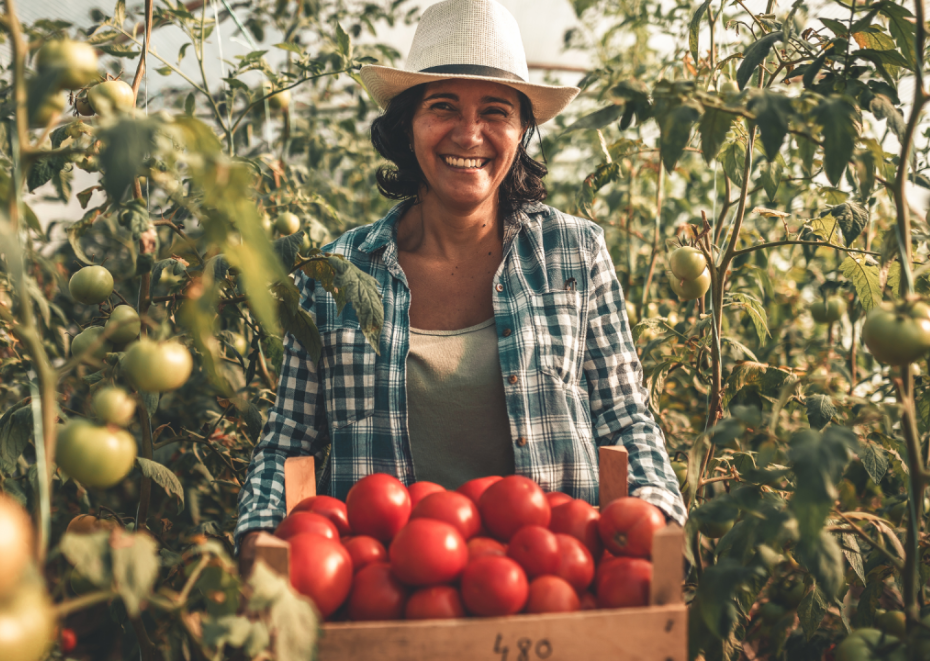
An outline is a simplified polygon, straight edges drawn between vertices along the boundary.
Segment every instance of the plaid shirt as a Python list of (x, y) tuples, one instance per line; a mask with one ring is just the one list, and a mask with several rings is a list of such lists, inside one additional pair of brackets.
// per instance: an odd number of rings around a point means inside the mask
[[(535, 480), (545, 491), (561, 491), (596, 505), (598, 497), (597, 446), (623, 443), (629, 453), (629, 492), (656, 505), (681, 525), (687, 516), (661, 432), (647, 408), (642, 369), (632, 340), (623, 295), (600, 227), (539, 203), (526, 205), (505, 220), (502, 262), (494, 278), (492, 292), (499, 353), (517, 473)], [(385, 309), (379, 354), (366, 341), (350, 304), (337, 316), (334, 298), (301, 272), (297, 275), (303, 306), (315, 317), (324, 348), (316, 364), (294, 337), (288, 333), (277, 396), (240, 493), (236, 541), (249, 530), (274, 528), (285, 515), (283, 465), (288, 456), (312, 454), (321, 457), (330, 443), (330, 456), (320, 478), (319, 491), (344, 500), (353, 483), (375, 471), (393, 475), (406, 485), (416, 482), (407, 428), (406, 362), (409, 346), (410, 289), (399, 265), (395, 225), (408, 206), (402, 202), (376, 223), (351, 230), (323, 249), (343, 256), (378, 280)]]

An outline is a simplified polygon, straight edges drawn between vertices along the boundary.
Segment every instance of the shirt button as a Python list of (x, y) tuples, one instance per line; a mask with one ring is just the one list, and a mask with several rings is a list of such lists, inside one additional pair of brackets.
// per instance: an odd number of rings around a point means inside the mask
[(503, 336), (505, 337), (509, 337), (512, 333), (512, 331), (510, 328), (506, 328), (503, 332)]
[(515, 384), (519, 381), (517, 375), (511, 375), (508, 380), (510, 384)]
[(498, 292), (502, 292), (504, 288), (502, 284), (498, 283), (495, 287), (496, 291)]
[(517, 439), (517, 445), (521, 447), (524, 447), (527, 443), (527, 439), (522, 436)]

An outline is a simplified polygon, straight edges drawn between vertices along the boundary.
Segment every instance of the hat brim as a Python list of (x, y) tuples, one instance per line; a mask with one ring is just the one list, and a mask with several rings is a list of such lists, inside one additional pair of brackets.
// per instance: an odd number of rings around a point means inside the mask
[(555, 86), (536, 84), (502, 78), (476, 75), (411, 72), (378, 65), (366, 65), (361, 68), (359, 74), (369, 92), (382, 108), (386, 108), (390, 100), (402, 92), (417, 85), (441, 80), (456, 79), (479, 80), (498, 83), (514, 88), (527, 96), (532, 103), (536, 124), (543, 124), (558, 115), (580, 92), (579, 88), (568, 86)]

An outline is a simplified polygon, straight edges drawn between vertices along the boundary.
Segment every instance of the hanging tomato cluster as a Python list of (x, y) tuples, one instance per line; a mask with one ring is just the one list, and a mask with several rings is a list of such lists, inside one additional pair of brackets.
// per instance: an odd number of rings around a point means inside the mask
[(408, 488), (391, 475), (378, 473), (363, 478), (350, 490), (345, 503), (329, 496), (315, 496), (301, 501), (276, 529), (275, 535), (290, 544), (290, 578), (294, 589), (312, 599), (323, 616), (330, 620), (430, 619), (558, 612), (648, 605), (652, 572), (651, 554), (653, 534), (667, 524), (661, 510), (637, 498), (619, 498), (600, 509), (562, 493), (545, 493), (535, 482), (523, 476), (487, 477), (471, 480), (453, 492), (431, 482), (417, 482)]

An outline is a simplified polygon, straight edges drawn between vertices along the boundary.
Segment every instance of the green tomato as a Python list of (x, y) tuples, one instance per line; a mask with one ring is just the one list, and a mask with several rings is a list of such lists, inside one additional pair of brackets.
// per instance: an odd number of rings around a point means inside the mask
[(74, 108), (79, 115), (84, 116), (93, 116), (95, 113), (86, 95), (75, 97)]
[(706, 537), (714, 539), (718, 539), (722, 537), (733, 527), (735, 520), (728, 520), (730, 521), (720, 522), (701, 521), (699, 524), (699, 531)]
[(113, 310), (104, 328), (113, 329), (108, 338), (115, 344), (125, 344), (132, 341), (138, 337), (141, 330), (141, 321), (137, 312), (134, 308), (128, 305), (120, 305)]
[(883, 364), (902, 365), (916, 361), (930, 350), (930, 307), (920, 301), (895, 308), (889, 304), (884, 304), (869, 311), (862, 332), (864, 342), (875, 358)]
[(874, 620), (876, 627), (887, 634), (901, 638), (906, 637), (906, 618), (903, 611), (893, 610), (884, 612), (876, 616)]
[(51, 603), (43, 587), (30, 583), (22, 586), (9, 598), (0, 603), (0, 649), (3, 661), (38, 661), (44, 658), (52, 644), (56, 623), (56, 615)]
[(59, 91), (54, 91), (46, 95), (29, 119), (29, 123), (31, 128), (41, 129), (46, 127), (56, 119), (65, 110), (67, 103), (65, 94)]
[(899, 641), (898, 637), (886, 635), (878, 629), (870, 628), (856, 629), (840, 643), (834, 650), (834, 661), (904, 661), (905, 657), (904, 648), (900, 646), (886, 654), (876, 653), (880, 649), (884, 649)]
[[(270, 110), (284, 110), (288, 109), (290, 103), (291, 97), (289, 90), (284, 90), (267, 98), (268, 103)], [(264, 80), (262, 89), (264, 97), (269, 94), (275, 89), (270, 81)]]
[(95, 305), (107, 300), (112, 293), (114, 285), (113, 277), (105, 267), (97, 265), (82, 268), (73, 275), (69, 282), (69, 291), (74, 299), (86, 305)]
[(95, 488), (109, 488), (119, 483), (130, 471), (134, 465), (137, 453), (137, 445), (133, 436), (124, 430), (109, 426), (98, 426), (87, 420), (81, 419), (73, 419), (59, 429), (57, 452), (57, 459), (59, 467), (70, 476), (85, 486)]
[(36, 69), (41, 73), (55, 71), (59, 73), (58, 81), (59, 89), (78, 89), (84, 87), (94, 80), (98, 72), (98, 59), (94, 47), (84, 42), (65, 40), (48, 41), (37, 52), (35, 61)]
[(130, 424), (135, 413), (136, 403), (129, 393), (121, 387), (112, 386), (99, 389), (93, 395), (92, 402), (94, 410), (99, 418), (107, 423), (124, 427)]
[(131, 86), (122, 80), (110, 80), (98, 84), (90, 88), (86, 93), (90, 104), (97, 114), (106, 115), (132, 112), (135, 108), (135, 97)]
[(823, 324), (828, 323), (833, 323), (839, 320), (846, 311), (847, 307), (846, 302), (842, 297), (834, 296), (822, 301), (818, 301), (813, 303), (810, 308), (812, 316), (815, 322)]
[(247, 356), (250, 346), (248, 342), (244, 336), (238, 333), (232, 333), (230, 345), (243, 357)]
[(788, 611), (781, 605), (771, 602), (766, 602), (759, 607), (759, 613), (762, 620), (768, 624), (773, 624), (779, 621)]
[(300, 228), (300, 220), (298, 216), (289, 212), (282, 212), (277, 217), (275, 223), (275, 227), (281, 235), (291, 235), (297, 232)]
[(143, 338), (129, 347), (122, 360), (122, 368), (133, 385), (139, 390), (149, 392), (164, 392), (177, 389), (187, 381), (191, 373), (193, 365), (191, 354), (185, 346), (176, 341), (167, 341), (159, 343)]
[(711, 282), (710, 270), (706, 269), (696, 278), (692, 280), (678, 279), (671, 271), (667, 271), (673, 292), (678, 295), (681, 301), (686, 301), (696, 299), (701, 297), (706, 293), (710, 286)]
[[(71, 352), (74, 357), (80, 356), (104, 331), (103, 327), (96, 326), (87, 328), (72, 339), (71, 346)], [(99, 360), (103, 360), (111, 348), (108, 342), (104, 341), (97, 350), (92, 353), (89, 357)]]
[(699, 249), (691, 247), (680, 247), (672, 252), (669, 260), (670, 268), (675, 277), (680, 280), (693, 280), (701, 276), (704, 272), (707, 266), (706, 259), (703, 254)]
[(788, 610), (796, 609), (801, 602), (807, 590), (807, 588), (802, 581), (785, 581), (777, 586), (772, 592), (771, 599)]

